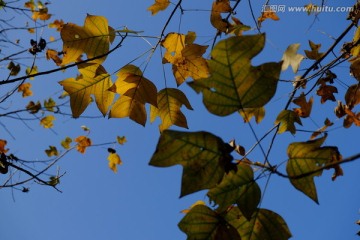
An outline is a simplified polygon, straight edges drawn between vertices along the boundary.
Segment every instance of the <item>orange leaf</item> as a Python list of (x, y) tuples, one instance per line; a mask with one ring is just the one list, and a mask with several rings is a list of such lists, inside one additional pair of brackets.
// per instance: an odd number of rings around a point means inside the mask
[(59, 66), (62, 64), (62, 60), (59, 56), (57, 51), (52, 49), (47, 49), (46, 54), (46, 59), (48, 60), (52, 59), (58, 67)]
[(57, 31), (61, 31), (62, 28), (64, 24), (63, 20), (55, 20), (54, 22), (49, 24), (48, 27), (51, 28), (56, 28)]
[(344, 109), (347, 115), (344, 120), (344, 122), (343, 124), (345, 128), (349, 128), (353, 123), (357, 126), (360, 126), (360, 112), (356, 114), (349, 109), (347, 108)]
[(2, 139), (0, 139), (0, 153), (7, 153), (9, 149), (6, 149), (5, 147), (7, 143), (7, 141)]
[(152, 15), (156, 15), (159, 11), (163, 11), (164, 10), (169, 6), (170, 2), (169, 0), (155, 0), (155, 3), (148, 8), (148, 9), (146, 10), (151, 11)]
[(33, 93), (32, 92), (30, 89), (31, 88), (31, 84), (29, 83), (25, 83), (21, 84), (18, 88), (18, 92), (22, 92), (22, 96), (25, 97), (32, 96)]
[(84, 153), (85, 153), (87, 147), (91, 146), (92, 144), (92, 143), (91, 139), (86, 137), (87, 136), (81, 136), (77, 137), (74, 141), (78, 143), (76, 147), (79, 152), (83, 154)]
[(309, 117), (312, 109), (313, 99), (313, 97), (310, 98), (308, 102), (306, 101), (305, 94), (303, 93), (301, 93), (300, 97), (297, 98), (293, 100), (293, 103), (301, 107), (299, 108), (295, 108), (293, 109), (296, 114), (300, 117), (305, 118)]
[(280, 18), (277, 16), (275, 11), (270, 9), (271, 10), (269, 10), (262, 12), (261, 16), (258, 19), (258, 25), (261, 26), (261, 23), (265, 21), (267, 19), (271, 19), (275, 21), (278, 21)]
[(206, 60), (201, 56), (205, 53), (208, 46), (203, 46), (193, 43), (196, 37), (194, 32), (189, 32), (187, 35), (175, 33), (169, 33), (166, 37), (161, 43), (162, 46), (168, 50), (164, 53), (163, 63), (171, 63), (173, 66), (173, 73), (176, 79), (177, 85), (182, 84), (188, 77), (192, 77), (194, 80), (202, 78), (207, 78), (209, 75), (209, 69)]

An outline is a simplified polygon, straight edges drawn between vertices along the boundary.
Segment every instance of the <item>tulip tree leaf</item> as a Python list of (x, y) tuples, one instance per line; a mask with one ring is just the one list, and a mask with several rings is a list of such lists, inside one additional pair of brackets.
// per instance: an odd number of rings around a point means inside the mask
[(234, 227), (236, 228), (240, 235), (242, 240), (286, 240), (291, 238), (291, 234), (286, 223), (281, 216), (274, 212), (266, 209), (257, 209), (253, 214), (250, 220), (245, 217), (237, 207), (233, 207), (226, 216), (225, 220)]
[(251, 59), (261, 52), (264, 46), (265, 40), (265, 34), (244, 36), (236, 36), (220, 41), (214, 48), (211, 53), (211, 58), (208, 62), (210, 70), (210, 77), (197, 80), (188, 84), (198, 93), (202, 92), (203, 96), (203, 101), (207, 109), (212, 113), (221, 116), (229, 115), (239, 110), (246, 108), (258, 108), (264, 106), (274, 95), (276, 90), (282, 63), (265, 63), (255, 67), (251, 65)]
[(229, 206), (235, 203), (239, 203), (239, 207), (243, 213), (247, 218), (251, 218), (253, 211), (255, 211), (260, 201), (261, 194), (260, 189), (256, 182), (254, 182), (254, 176), (253, 171), (250, 166), (243, 164), (238, 164), (236, 172), (232, 171), (224, 177), (220, 184), (210, 190), (207, 194), (211, 200), (218, 204), (218, 208), (217, 211), (221, 212), (226, 210)]
[(233, 150), (228, 144), (223, 142), (219, 137), (207, 132), (185, 132), (166, 130), (161, 133), (161, 135), (155, 151), (150, 161), (149, 165), (160, 167), (167, 167), (179, 164), (183, 166), (181, 193), (181, 197), (197, 191), (214, 187), (220, 182), (224, 175), (224, 173), (230, 169), (232, 164), (231, 162), (233, 158), (229, 153)]
[(301, 125), (302, 125), (302, 123), (299, 117), (294, 111), (288, 110), (282, 110), (278, 116), (275, 122), (275, 124), (280, 124), (279, 130), (278, 132), (279, 134), (284, 132), (287, 131), (291, 132), (293, 134), (297, 133), (296, 132), (295, 122)]
[[(341, 156), (337, 148), (338, 147), (325, 146), (327, 147), (320, 147), (324, 142), (326, 138), (326, 134), (324, 137), (315, 140), (311, 140), (306, 142), (297, 142), (291, 143), (288, 147), (287, 153), (289, 158), (286, 168), (288, 176), (289, 175), (291, 184), (297, 189), (302, 192), (313, 200), (318, 204), (318, 200), (314, 178), (315, 176), (319, 176), (322, 174), (322, 170), (320, 168), (326, 165), (335, 161), (341, 161)], [(340, 166), (334, 167), (336, 171), (341, 171)], [(305, 176), (300, 176), (308, 173), (313, 173)]]
[(241, 240), (240, 236), (236, 229), (225, 221), (223, 217), (219, 214), (208, 207), (203, 205), (196, 205), (188, 212), (178, 225), (181, 230), (187, 234), (189, 240), (215, 240), (222, 239)]

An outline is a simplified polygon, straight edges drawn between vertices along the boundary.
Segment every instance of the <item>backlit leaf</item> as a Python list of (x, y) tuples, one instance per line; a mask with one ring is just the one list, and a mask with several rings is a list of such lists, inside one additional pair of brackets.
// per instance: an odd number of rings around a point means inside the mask
[(235, 36), (221, 41), (213, 48), (211, 60), (208, 61), (210, 69), (210, 77), (194, 81), (189, 84), (196, 92), (203, 92), (203, 101), (208, 110), (212, 113), (221, 116), (225, 116), (246, 108), (257, 108), (262, 107), (274, 96), (276, 89), (281, 67), (281, 63), (266, 63), (255, 67), (251, 65), (251, 59), (259, 53), (263, 49), (265, 41), (265, 34), (244, 36)]
[(292, 68), (294, 73), (297, 73), (299, 66), (301, 62), (305, 57), (302, 55), (297, 53), (298, 50), (300, 46), (299, 42), (295, 44), (292, 44), (288, 46), (288, 47), (284, 53), (282, 58), (283, 62), (282, 67), (282, 71), (285, 71), (290, 65)]
[(241, 212), (238, 207), (233, 207), (226, 216), (225, 220), (235, 228), (236, 228), (241, 237), (242, 240), (287, 240), (292, 236), (285, 221), (281, 216), (274, 212), (266, 209), (257, 209), (253, 214), (249, 222), (247, 219)]
[(117, 171), (117, 165), (121, 165), (122, 163), (122, 162), (119, 155), (115, 152), (116, 153), (112, 153), (110, 152), (107, 159), (108, 159), (109, 163), (109, 167), (115, 174)]
[(284, 132), (287, 131), (291, 132), (293, 134), (297, 133), (296, 132), (295, 122), (301, 125), (302, 125), (302, 123), (299, 117), (294, 111), (288, 110), (282, 110), (278, 116), (275, 122), (275, 124), (280, 124), (280, 126), (278, 132), (279, 134)]
[(31, 83), (24, 83), (20, 85), (19, 84), (18, 91), (18, 92), (22, 92), (22, 97), (26, 97), (34, 95), (33, 94), (30, 88), (31, 88), (32, 84), (31, 86)]
[(61, 140), (61, 146), (65, 149), (70, 149), (71, 146), (69, 145), (72, 143), (72, 139), (70, 137), (66, 137), (62, 142)]
[[(38, 73), (38, 67), (36, 66), (32, 66), (34, 67), (29, 68), (31, 67), (27, 67), (26, 70), (25, 69), (27, 75), (30, 75)], [(35, 78), (33, 77), (28, 78), (32, 80)]]
[[(201, 56), (205, 53), (208, 46), (203, 46), (193, 43), (196, 37), (193, 32), (189, 32), (188, 35), (181, 34), (175, 33), (169, 33), (166, 37), (160, 44), (167, 50), (164, 55), (163, 59), (163, 63), (171, 63), (174, 76), (178, 85), (182, 84), (189, 76), (195, 80), (201, 78), (208, 77), (209, 73), (208, 66), (206, 60)], [(187, 37), (190, 34), (191, 38)]]
[(40, 120), (40, 124), (45, 128), (52, 128), (54, 124), (53, 123), (54, 119), (55, 121), (55, 117), (53, 115), (49, 115), (45, 117)]
[(338, 92), (337, 88), (333, 86), (324, 84), (322, 83), (316, 93), (317, 93), (318, 96), (321, 96), (321, 102), (322, 104), (326, 102), (328, 100), (332, 101), (336, 101), (336, 99), (334, 95), (333, 94)]
[(190, 208), (183, 210), (180, 212), (185, 214), (189, 212), (190, 212), (191, 209), (197, 205), (202, 205), (206, 206), (206, 203), (204, 201), (200, 200), (197, 201), (193, 204), (190, 206)]
[(229, 0), (220, 0), (222, 1), (215, 0), (212, 5), (211, 13), (210, 17), (210, 21), (213, 26), (214, 27), (220, 32), (222, 32), (227, 33), (230, 29), (232, 25), (228, 22), (228, 20), (222, 18), (221, 14), (224, 13), (230, 13), (232, 10)]
[(51, 98), (47, 99), (49, 100), (44, 100), (44, 107), (49, 111), (53, 112), (55, 107), (56, 107), (56, 102)]
[(274, 10), (268, 9), (270, 10), (267, 10), (263, 12), (262, 13), (260, 17), (258, 17), (258, 26), (262, 27), (261, 26), (262, 22), (263, 22), (267, 19), (271, 19), (275, 21), (277, 21), (281, 19), (279, 18)]
[(155, 3), (148, 8), (148, 9), (146, 10), (151, 11), (152, 15), (156, 15), (159, 11), (163, 11), (164, 10), (169, 6), (170, 2), (169, 0), (155, 0)]
[(91, 139), (86, 137), (87, 136), (81, 136), (77, 137), (74, 141), (77, 142), (77, 147), (76, 145), (77, 151), (78, 151), (83, 154), (84, 153), (85, 153), (87, 147), (91, 146), (92, 144), (92, 143)]
[(219, 137), (207, 132), (184, 132), (165, 130), (161, 134), (156, 150), (151, 159), (149, 164), (153, 166), (164, 167), (173, 166), (179, 164), (183, 166), (183, 170), (181, 192), (181, 197), (200, 190), (215, 187), (223, 177), (225, 172), (230, 170), (232, 167), (232, 157), (230, 153), (234, 148), (229, 148), (228, 144), (223, 142)]
[(145, 104), (148, 103), (154, 106), (157, 106), (157, 90), (155, 85), (149, 80), (143, 76), (141, 70), (135, 66), (131, 65), (127, 65), (121, 69), (117, 75), (118, 77), (115, 83), (111, 86), (110, 91), (115, 92), (121, 95), (119, 99), (115, 103), (110, 110), (109, 117), (114, 118), (121, 118), (128, 117), (138, 123), (144, 126), (146, 122), (147, 117), (146, 113)]
[(299, 108), (295, 108), (293, 109), (296, 114), (300, 117), (305, 118), (309, 117), (312, 109), (313, 99), (313, 97), (310, 98), (309, 101), (306, 101), (306, 98), (304, 93), (301, 93), (301, 95), (293, 100), (293, 103), (301, 107)]
[(319, 50), (321, 46), (321, 44), (317, 44), (313, 43), (310, 39), (309, 42), (309, 43), (311, 50), (312, 51), (306, 50), (304, 50), (306, 57), (313, 60), (317, 60), (321, 58), (324, 54), (325, 53), (319, 53)]
[(64, 24), (64, 22), (65, 21), (61, 20), (55, 19), (57, 20), (53, 20), (55, 21), (49, 24), (48, 25), (49, 28), (56, 28), (57, 31), (61, 31), (62, 28)]
[(166, 88), (158, 92), (157, 99), (157, 108), (153, 106), (150, 106), (150, 110), (151, 122), (154, 121), (157, 116), (161, 117), (162, 122), (159, 127), (160, 131), (162, 131), (168, 128), (172, 125), (175, 125), (181, 127), (188, 128), (187, 123), (186, 117), (184, 115), (180, 110), (181, 106), (184, 105), (189, 109), (192, 110), (192, 108), (189, 102), (184, 93), (177, 89), (173, 88)]
[[(103, 55), (109, 52), (109, 47), (111, 40), (111, 32), (109, 28), (107, 18), (100, 16), (87, 15), (85, 20), (84, 27), (71, 23), (63, 24), (60, 34), (63, 41), (63, 48), (64, 56), (62, 60), (62, 64), (67, 64), (73, 62), (77, 62), (79, 57), (84, 53), (86, 53), (88, 58), (92, 58), (98, 56)], [(106, 56), (101, 57), (91, 62), (101, 64), (105, 60)]]
[(247, 218), (251, 218), (253, 212), (257, 209), (257, 205), (259, 204), (261, 196), (260, 188), (254, 180), (254, 176), (252, 168), (250, 166), (243, 164), (237, 164), (237, 171), (230, 171), (216, 187), (210, 189), (207, 194), (211, 200), (215, 202), (218, 206), (217, 211), (222, 212), (226, 210), (230, 206), (236, 203), (241, 203), (237, 204), (243, 213)]
[(38, 101), (36, 104), (32, 101), (30, 101), (26, 107), (27, 110), (32, 114), (34, 114), (38, 112), (41, 108), (41, 103)]
[(119, 137), (121, 136), (117, 136), (117, 142), (121, 145), (125, 144), (127, 141), (125, 136)]
[[(326, 138), (326, 134), (324, 137), (313, 140), (305, 142), (297, 142), (291, 143), (288, 147), (287, 152), (289, 159), (287, 163), (286, 169), (288, 176), (289, 174), (291, 184), (297, 189), (302, 192), (313, 200), (318, 204), (318, 198), (316, 188), (314, 181), (314, 177), (322, 175), (322, 171), (320, 168), (334, 162), (340, 162), (342, 158), (337, 148), (332, 146), (320, 147), (324, 142)], [(341, 167), (337, 166), (335, 169)], [(335, 174), (338, 170), (335, 170)], [(309, 174), (305, 176), (304, 174)]]
[(48, 157), (57, 156), (59, 155), (57, 148), (54, 146), (49, 146), (49, 149), (45, 150), (45, 154), (46, 153)]
[(240, 115), (243, 117), (245, 123), (250, 121), (252, 117), (256, 117), (255, 118), (256, 123), (260, 123), (263, 119), (265, 115), (265, 109), (264, 107), (261, 107), (257, 108), (247, 108), (239, 110)]
[(112, 84), (110, 76), (106, 71), (102, 65), (95, 64), (91, 63), (84, 63), (77, 66), (81, 74), (77, 79), (71, 78), (58, 82), (70, 96), (70, 104), (72, 112), (73, 117), (77, 118), (83, 113), (91, 101), (91, 95), (95, 95), (95, 101), (100, 112), (105, 116), (109, 108), (113, 101), (115, 94), (108, 90)]
[(181, 231), (186, 233), (189, 240), (223, 240), (227, 239), (236, 240), (241, 240), (240, 236), (234, 227), (225, 221), (224, 217), (212, 210), (208, 207), (200, 204), (193, 207), (190, 212), (185, 215), (178, 225)]
[(345, 101), (346, 103), (349, 107), (351, 109), (355, 106), (360, 103), (360, 85), (358, 84), (354, 84), (349, 87), (345, 95)]

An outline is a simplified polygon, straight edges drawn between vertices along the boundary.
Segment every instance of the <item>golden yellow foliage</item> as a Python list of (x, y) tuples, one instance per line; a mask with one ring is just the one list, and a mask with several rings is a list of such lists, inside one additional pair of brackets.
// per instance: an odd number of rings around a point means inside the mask
[(78, 143), (76, 147), (77, 151), (78, 151), (83, 154), (84, 153), (85, 153), (87, 147), (91, 146), (92, 144), (92, 143), (91, 139), (86, 137), (87, 136), (80, 136), (78, 137), (77, 137), (74, 141)]

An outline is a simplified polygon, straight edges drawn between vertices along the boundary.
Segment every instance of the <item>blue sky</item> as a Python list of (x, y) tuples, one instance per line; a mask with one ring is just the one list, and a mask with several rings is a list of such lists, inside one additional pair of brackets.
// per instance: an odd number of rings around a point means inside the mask
[[(164, 239), (187, 239), (177, 226), (183, 215), (180, 211), (187, 208), (198, 200), (207, 200), (205, 191), (179, 199), (182, 168), (178, 166), (167, 168), (155, 168), (148, 165), (159, 137), (158, 120), (151, 125), (148, 120), (145, 128), (127, 119), (74, 119), (59, 116), (52, 131), (40, 128), (37, 121), (22, 122), (10, 119), (0, 120), (10, 130), (15, 139), (1, 130), (1, 138), (8, 139), (8, 146), (13, 153), (24, 159), (39, 160), (47, 158), (42, 150), (59, 143), (65, 136), (76, 137), (84, 133), (80, 126), (85, 125), (91, 129), (90, 136), (95, 143), (114, 141), (117, 136), (126, 136), (128, 142), (124, 145), (111, 145), (88, 149), (85, 156), (73, 151), (64, 157), (57, 165), (61, 172), (66, 172), (59, 186), (63, 193), (32, 183), (25, 186), (30, 188), (29, 194), (2, 188), (0, 195), (1, 216), (0, 221), (0, 239), (11, 240), (109, 239), (139, 239), (143, 240)], [(345, 174), (334, 182), (330, 181), (332, 171), (326, 171), (316, 181), (320, 205), (316, 204), (291, 186), (288, 180), (273, 175), (265, 192), (261, 207), (275, 211), (285, 219), (295, 239), (356, 239), (355, 233), (359, 230), (355, 223), (360, 218), (359, 209), (360, 195), (358, 186), (360, 163), (356, 161), (342, 166)], [(342, 32), (349, 23), (344, 12), (322, 12), (316, 19), (303, 12), (289, 12), (287, 1), (269, 1), (274, 5), (286, 5), (286, 11), (278, 13), (279, 21), (266, 20), (261, 30), (267, 34), (266, 48), (253, 61), (254, 65), (271, 61), (280, 61), (287, 46), (294, 43), (301, 43), (299, 53), (308, 48), (308, 40), (321, 44), (324, 52)], [(131, 1), (109, 1), (53, 0), (49, 6), (54, 18), (82, 25), (87, 14), (107, 16), (110, 26), (117, 28), (126, 26), (130, 29), (144, 31), (144, 35), (158, 36), (173, 6), (153, 17), (146, 9), (154, 2), (137, 0)], [(256, 141), (249, 128), (237, 113), (225, 118), (211, 115), (202, 104), (201, 96), (197, 94), (184, 84), (179, 88), (186, 93), (195, 111), (183, 109), (188, 121), (190, 131), (206, 130), (218, 135), (225, 141), (235, 139), (248, 150)], [(347, 157), (359, 152), (359, 129), (354, 126), (349, 129), (341, 129), (342, 120), (337, 120), (333, 112), (336, 103), (328, 102), (321, 106), (319, 97), (315, 96), (312, 119), (303, 119), (303, 130), (315, 130), (321, 127), (326, 116), (336, 124), (330, 130), (325, 144), (329, 146), (337, 145), (343, 156)], [(190, 30), (197, 32), (196, 44), (211, 45), (215, 31), (209, 24), (211, 1), (183, 1), (184, 13), (180, 21), (180, 15), (176, 14), (165, 33), (179, 31), (185, 33)], [(34, 96), (28, 99), (14, 98), (10, 104), (25, 106), (30, 99), (34, 101), (50, 97), (57, 98), (62, 89), (56, 82), (75, 75), (75, 69), (50, 76), (39, 77), (32, 81)], [(128, 39), (124, 42), (123, 47), (107, 59), (104, 65), (108, 72), (114, 72), (150, 48), (143, 39)], [(260, 126), (251, 121), (259, 138), (272, 127), (277, 115), (284, 106), (292, 89), (290, 83), (279, 83), (278, 92), (266, 107), (266, 117)], [(277, 137), (270, 159), (277, 165), (287, 160), (286, 151), (288, 142), (308, 140), (310, 134), (300, 132), (295, 137), (286, 132)], [(144, 74), (161, 89), (165, 86), (160, 56), (158, 51), (152, 58)], [(334, 69), (338, 77), (336, 82), (340, 97), (347, 89), (339, 81), (349, 86), (357, 82), (350, 76), (347, 64), (343, 64)], [(114, 147), (124, 161), (115, 175), (107, 166), (107, 147)], [(235, 14), (244, 24), (255, 27), (247, 2), (242, 0)], [(351, 6), (354, 1), (325, 1), (328, 6)], [(170, 66), (164, 67), (168, 85), (175, 88)], [(259, 16), (264, 1), (253, 1), (252, 5), (255, 16)], [(263, 161), (263, 156), (258, 148), (248, 157), (254, 161)], [(281, 74), (281, 79), (292, 80), (295, 74), (289, 69)], [(100, 116), (94, 105), (84, 112), (86, 116)], [(51, 69), (52, 65), (39, 60), (40, 70)], [(148, 58), (144, 57), (133, 63), (143, 67)], [(45, 28), (42, 33), (44, 38), (56, 34)], [(311, 64), (311, 60), (303, 60), (300, 71)], [(258, 181), (263, 191), (266, 181), (264, 177)], [(296, 1), (297, 6), (303, 6), (310, 1)], [(262, 145), (267, 149), (270, 138), (266, 138)], [(351, 31), (345, 39), (350, 41), (355, 31)], [(59, 42), (48, 46), (60, 48)], [(21, 41), (28, 42), (30, 37), (25, 33), (26, 38)], [(255, 28), (247, 34), (256, 34)], [(155, 39), (148, 39), (153, 44), (157, 43)], [(51, 172), (56, 175), (56, 167)], [(3, 182), (6, 176), (0, 176)]]

